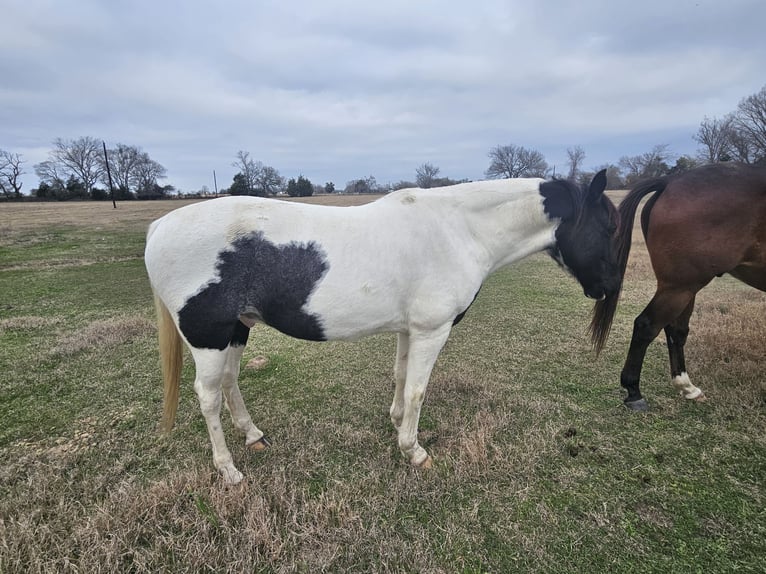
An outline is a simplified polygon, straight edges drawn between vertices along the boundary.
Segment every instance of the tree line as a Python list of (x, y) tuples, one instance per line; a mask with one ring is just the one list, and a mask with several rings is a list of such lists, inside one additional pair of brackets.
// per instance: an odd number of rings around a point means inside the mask
[[(489, 165), (484, 174), (488, 178), (545, 177), (557, 176), (586, 184), (598, 170), (607, 169), (608, 188), (615, 189), (632, 186), (637, 180), (685, 171), (703, 163), (730, 161), (766, 164), (766, 85), (760, 91), (742, 99), (735, 110), (721, 118), (704, 118), (693, 138), (699, 145), (695, 156), (675, 156), (666, 144), (656, 145), (649, 151), (633, 156), (623, 156), (616, 162), (584, 169), (586, 154), (581, 145), (567, 148), (566, 170), (557, 173), (540, 151), (513, 144), (495, 146), (488, 151)], [(47, 160), (33, 166), (40, 181), (38, 188), (31, 190), (31, 196), (43, 199), (109, 199), (113, 190), (115, 199), (154, 199), (168, 197), (177, 193), (173, 185), (160, 185), (159, 181), (167, 177), (165, 168), (137, 146), (118, 144), (104, 151), (105, 145), (91, 136), (72, 140), (56, 139)], [(417, 167), (414, 180), (380, 185), (372, 175), (347, 182), (343, 190), (336, 190), (335, 183), (315, 184), (302, 175), (287, 180), (274, 168), (252, 158), (249, 152), (240, 149), (232, 166), (238, 170), (229, 187), (220, 191), (227, 194), (265, 196), (284, 194), (299, 197), (322, 193), (383, 193), (407, 187), (427, 188), (450, 185), (467, 181), (441, 176), (439, 167), (427, 162)], [(0, 198), (17, 199), (22, 197), (23, 156), (0, 149)], [(199, 194), (206, 195), (208, 187), (204, 186)]]
[[(82, 137), (73, 140), (55, 139), (47, 160), (34, 165), (34, 171), (40, 180), (39, 186), (31, 192), (33, 196), (42, 199), (68, 200), (73, 199), (109, 199), (113, 195), (115, 199), (154, 199), (168, 196), (175, 190), (171, 185), (162, 186), (157, 182), (166, 177), (166, 169), (138, 147), (122, 144), (107, 149), (104, 143), (91, 137)], [(5, 198), (20, 198), (22, 194), (21, 174), (26, 173), (23, 168), (24, 161), (20, 154), (0, 150), (0, 191)]]

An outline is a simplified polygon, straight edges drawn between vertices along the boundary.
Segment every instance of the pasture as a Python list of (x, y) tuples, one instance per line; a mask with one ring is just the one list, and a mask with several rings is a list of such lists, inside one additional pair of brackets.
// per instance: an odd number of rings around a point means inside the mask
[[(766, 547), (766, 295), (725, 276), (699, 294), (686, 350), (690, 374), (709, 398), (705, 404), (682, 400), (671, 387), (663, 335), (649, 346), (642, 381), (651, 411), (633, 414), (623, 407), (619, 376), (635, 317), (652, 295), (655, 282), (637, 229), (623, 294), (609, 342), (599, 358), (590, 351), (586, 330), (591, 305), (576, 283), (543, 254), (492, 275), (440, 355), (429, 386), (420, 423), (420, 443), (435, 457), (433, 470), (414, 470), (399, 452), (388, 413), (392, 393), (395, 335), (382, 335), (351, 343), (311, 343), (291, 339), (264, 327), (254, 328), (243, 361), (265, 356), (265, 367), (243, 370), (239, 385), (256, 423), (273, 441), (271, 450), (249, 454), (224, 416), (225, 431), (236, 462), (247, 478), (240, 486), (224, 487), (211, 463), (209, 440), (193, 389), (191, 360), (186, 361), (176, 428), (168, 437), (157, 434), (162, 396), (152, 300), (142, 259), (147, 223), (183, 202), (130, 203), (9, 204), (0, 206), (0, 572), (599, 572), (761, 572)], [(357, 196), (332, 201), (371, 199)]]

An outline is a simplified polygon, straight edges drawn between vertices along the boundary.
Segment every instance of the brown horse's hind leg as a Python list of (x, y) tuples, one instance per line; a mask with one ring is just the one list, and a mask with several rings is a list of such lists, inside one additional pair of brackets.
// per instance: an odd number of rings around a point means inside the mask
[(628, 394), (624, 401), (626, 406), (632, 410), (644, 411), (648, 409), (648, 404), (642, 396), (640, 390), (640, 376), (646, 352), (650, 343), (655, 339), (661, 330), (679, 318), (694, 299), (694, 293), (686, 291), (664, 290), (658, 289), (653, 298), (647, 306), (635, 320), (632, 337), (627, 357), (621, 375), (621, 386), (627, 390)]
[(705, 400), (704, 393), (697, 387), (692, 384), (687, 373), (685, 362), (684, 347), (689, 331), (689, 321), (694, 308), (695, 300), (694, 297), (678, 318), (665, 327), (670, 363), (672, 382), (674, 386), (685, 398), (700, 401)]

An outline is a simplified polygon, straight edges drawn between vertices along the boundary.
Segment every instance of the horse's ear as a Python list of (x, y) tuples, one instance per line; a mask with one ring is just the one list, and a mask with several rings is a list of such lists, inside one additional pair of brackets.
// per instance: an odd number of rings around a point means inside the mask
[(606, 169), (603, 169), (593, 176), (587, 195), (588, 202), (596, 202), (601, 196), (605, 190), (607, 182)]

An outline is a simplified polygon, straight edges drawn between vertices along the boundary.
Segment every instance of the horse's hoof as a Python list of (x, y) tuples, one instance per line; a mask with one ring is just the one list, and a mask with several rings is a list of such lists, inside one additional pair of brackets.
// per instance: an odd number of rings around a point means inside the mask
[(423, 470), (427, 470), (432, 468), (433, 464), (432, 458), (428, 455), (421, 463), (413, 465), (417, 468)]
[(693, 399), (696, 402), (705, 402), (707, 401), (707, 397), (704, 394), (704, 392), (702, 393)]
[(625, 401), (624, 403), (626, 407), (630, 410), (637, 412), (645, 412), (649, 410), (649, 406), (647, 401), (643, 398), (633, 401)]
[(264, 450), (270, 447), (271, 443), (269, 439), (264, 435), (258, 440), (246, 446), (248, 449), (254, 452), (259, 452)]
[(233, 467), (225, 467), (220, 469), (220, 473), (222, 477), (223, 481), (226, 485), (237, 485), (243, 480), (244, 476), (242, 473), (232, 466)]

